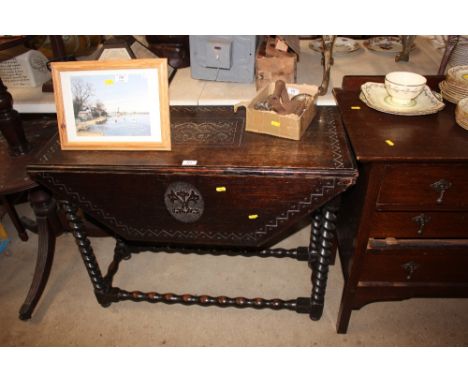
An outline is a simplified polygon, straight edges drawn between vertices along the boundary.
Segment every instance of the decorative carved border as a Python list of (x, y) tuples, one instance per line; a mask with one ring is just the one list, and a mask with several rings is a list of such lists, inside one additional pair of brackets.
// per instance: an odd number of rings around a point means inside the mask
[(221, 112), (232, 113), (233, 111), (233, 107), (231, 106), (203, 106), (195, 105), (193, 106), (171, 106), (170, 108), (170, 112), (173, 113), (187, 113), (212, 112)]
[(133, 237), (144, 239), (153, 238), (166, 240), (175, 238), (192, 240), (201, 239), (228, 241), (239, 243), (247, 243), (252, 244), (256, 243), (270, 233), (277, 230), (296, 215), (311, 212), (335, 194), (334, 190), (338, 184), (338, 179), (334, 177), (328, 177), (323, 179), (323, 183), (317, 186), (311, 194), (295, 203), (292, 203), (287, 210), (283, 212), (273, 220), (268, 221), (264, 226), (249, 233), (223, 232), (206, 232), (194, 230), (173, 230), (146, 228), (142, 229), (137, 229), (129, 226), (114, 217), (108, 212), (101, 207), (93, 203), (68, 186), (63, 183), (50, 174), (44, 172), (36, 174), (38, 178), (63, 195), (71, 202), (77, 204), (87, 212), (123, 233)]
[(278, 229), (280, 225), (285, 223), (290, 220), (294, 216), (305, 211), (308, 213), (312, 212), (326, 197), (333, 194), (337, 184), (337, 179), (333, 177), (331, 178), (325, 178), (323, 184), (319, 186), (307, 197), (305, 197), (297, 202), (290, 205), (289, 209), (282, 213), (274, 219), (265, 224), (266, 225), (256, 231), (256, 236), (259, 237), (264, 236), (268, 233)]
[(221, 120), (204, 121), (200, 122), (194, 121), (178, 121), (171, 123), (171, 127), (173, 143), (174, 145), (195, 144), (199, 145), (216, 146), (240, 145), (242, 140), (243, 125), (239, 119)]
[(60, 150), (60, 146), (58, 136), (57, 136), (55, 140), (49, 145), (45, 151), (44, 151), (39, 159), (39, 163), (44, 163), (50, 159), (53, 155), (55, 153)]
[(326, 116), (326, 120), (330, 122), (327, 125), (328, 128), (326, 133), (328, 137), (334, 165), (336, 169), (344, 168), (344, 160), (342, 152), (341, 147), (340, 141), (338, 137), (336, 116), (336, 112), (335, 114), (330, 107), (326, 107), (323, 112)]

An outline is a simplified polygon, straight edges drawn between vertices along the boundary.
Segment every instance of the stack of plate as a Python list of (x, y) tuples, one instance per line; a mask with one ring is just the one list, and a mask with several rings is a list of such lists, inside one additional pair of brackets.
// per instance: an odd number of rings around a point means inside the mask
[(446, 79), (439, 84), (443, 98), (450, 102), (457, 104), (461, 99), (468, 97), (468, 64), (463, 66), (457, 66), (452, 68), (448, 70), (447, 74)]
[(457, 123), (462, 127), (467, 130), (468, 130), (468, 98), (464, 98), (458, 102), (455, 112), (455, 118)]

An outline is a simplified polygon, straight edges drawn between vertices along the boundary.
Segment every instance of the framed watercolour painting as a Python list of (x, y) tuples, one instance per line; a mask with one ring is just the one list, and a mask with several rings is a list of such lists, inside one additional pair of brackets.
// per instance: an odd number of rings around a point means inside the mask
[(171, 145), (167, 69), (167, 59), (139, 59), (135, 60), (55, 62), (51, 64), (60, 140), (62, 149), (67, 150), (171, 150)]

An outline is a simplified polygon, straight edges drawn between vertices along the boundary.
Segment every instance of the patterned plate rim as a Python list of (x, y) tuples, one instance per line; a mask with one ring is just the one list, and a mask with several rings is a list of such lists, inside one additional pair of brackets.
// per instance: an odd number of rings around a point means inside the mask
[[(369, 102), (362, 90), (359, 96), (360, 100), (364, 103), (371, 108), (384, 113), (403, 116), (417, 116), (434, 114), (444, 109), (445, 105), (440, 99), (441, 95), (434, 91), (429, 89), (429, 90), (434, 97), (440, 104), (440, 106), (429, 109), (417, 111), (410, 111), (410, 110), (406, 112), (402, 111), (397, 111), (389, 109), (385, 109)], [(375, 83), (379, 85), (384, 85), (379, 83)]]

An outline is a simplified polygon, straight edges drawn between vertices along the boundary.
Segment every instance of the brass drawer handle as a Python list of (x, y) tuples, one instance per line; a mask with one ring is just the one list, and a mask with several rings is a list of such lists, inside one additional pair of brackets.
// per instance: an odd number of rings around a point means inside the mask
[(445, 179), (441, 179), (429, 186), (435, 191), (440, 193), (438, 199), (435, 201), (439, 204), (443, 203), (443, 198), (446, 190), (447, 190), (452, 186), (451, 182)]
[(431, 220), (431, 218), (423, 213), (421, 214), (416, 216), (411, 219), (414, 221), (417, 225), (418, 223), (418, 232), (417, 230), (418, 235), (422, 235), (424, 230), (425, 225)]
[(419, 264), (413, 261), (409, 261), (411, 262), (406, 263), (400, 266), (406, 271), (406, 280), (411, 280), (414, 273), (420, 266)]

